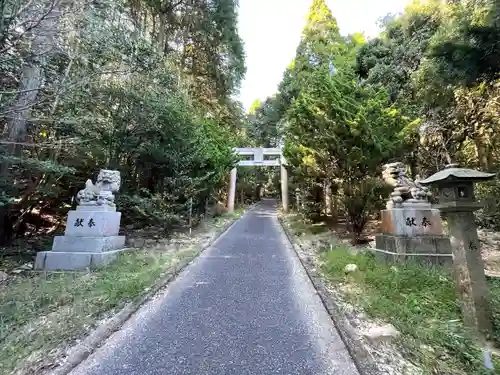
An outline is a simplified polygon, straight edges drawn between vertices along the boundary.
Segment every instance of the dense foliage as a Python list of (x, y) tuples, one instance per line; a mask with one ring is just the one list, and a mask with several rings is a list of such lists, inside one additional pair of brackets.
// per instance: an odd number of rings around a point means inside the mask
[(58, 228), (71, 204), (75, 204), (75, 196), (88, 178), (95, 178), (100, 168), (119, 169), (122, 177), (122, 187), (118, 202), (125, 224), (161, 224), (167, 228), (185, 221), (192, 205), (194, 214), (202, 214), (209, 199), (219, 199), (235, 159), (230, 149), (245, 139), (242, 109), (233, 99), (245, 71), (243, 47), (237, 31), (237, 6), (234, 0), (194, 1), (174, 0), (124, 0), (82, 1), (44, 0), (40, 1), (8, 0), (0, 3), (0, 104), (2, 139), (0, 154), (2, 165), (0, 178), (1, 240), (7, 243), (15, 234), (24, 235), (27, 229)]
[[(203, 212), (209, 199), (223, 199), (228, 172), (234, 162), (231, 146), (284, 146), (291, 179), (290, 194), (299, 189), (304, 210), (310, 218), (345, 218), (357, 242), (367, 218), (378, 210), (386, 188), (379, 179), (381, 164), (397, 159), (406, 162), (412, 177), (429, 175), (451, 161), (493, 172), (499, 171), (498, 92), (498, 67), (499, 8), (494, 0), (414, 1), (402, 14), (385, 18), (380, 36), (367, 41), (362, 34), (341, 35), (335, 18), (323, 0), (313, 0), (294, 59), (286, 70), (276, 93), (262, 102), (256, 102), (247, 117), (234, 99), (245, 70), (243, 47), (237, 31), (237, 3), (233, 0), (129, 0), (111, 1), (9, 0), (1, 3), (0, 60), (2, 130), (0, 183), (1, 239), (6, 242), (16, 232), (23, 235), (34, 215), (56, 229), (86, 179), (103, 167), (121, 170), (123, 185), (120, 201), (125, 223), (151, 223), (169, 226), (184, 221), (191, 205), (195, 213)], [(274, 171), (239, 171), (238, 200), (254, 194), (257, 185), (264, 182), (272, 191), (279, 183)], [(484, 225), (499, 226), (498, 201), (491, 198), (488, 206), (478, 217)], [(500, 189), (497, 181), (479, 188), (479, 197), (495, 197)]]
[[(253, 109), (256, 117), (254, 133), (284, 139), (285, 153), (294, 185), (300, 189), (303, 212), (313, 219), (329, 217), (344, 218), (356, 243), (369, 216), (378, 212), (387, 190), (380, 179), (382, 164), (399, 159), (407, 164), (412, 177), (430, 175), (452, 161), (470, 167), (496, 172), (500, 169), (498, 158), (500, 132), (497, 131), (498, 93), (498, 39), (500, 31), (500, 9), (494, 0), (469, 0), (444, 2), (439, 0), (413, 1), (402, 14), (385, 17), (379, 37), (367, 40), (360, 34), (341, 36), (335, 19), (323, 0), (313, 0), (294, 60), (286, 70), (277, 93)], [(483, 224), (500, 226), (498, 214), (499, 200), (490, 200), (489, 205), (478, 217)], [(498, 196), (499, 186), (497, 181), (479, 188), (479, 198)]]

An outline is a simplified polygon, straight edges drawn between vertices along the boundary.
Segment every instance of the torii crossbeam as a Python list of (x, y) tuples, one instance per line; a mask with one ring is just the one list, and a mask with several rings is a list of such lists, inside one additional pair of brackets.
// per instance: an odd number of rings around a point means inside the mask
[[(281, 184), (282, 206), (284, 211), (286, 212), (288, 208), (288, 180), (287, 171), (285, 167), (285, 161), (280, 148), (235, 148), (234, 151), (237, 155), (246, 156), (253, 156), (252, 160), (242, 160), (237, 163), (237, 166), (281, 166)], [(231, 172), (228, 200), (228, 212), (234, 212), (234, 206), (236, 189), (237, 171), (237, 167), (234, 167)], [(266, 160), (264, 156), (279, 156), (279, 158)]]

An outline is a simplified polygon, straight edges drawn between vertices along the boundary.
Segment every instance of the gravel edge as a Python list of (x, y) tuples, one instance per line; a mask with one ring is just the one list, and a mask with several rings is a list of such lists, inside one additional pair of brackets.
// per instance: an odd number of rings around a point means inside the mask
[(283, 216), (278, 215), (279, 221), (296, 255), (301, 263), (334, 324), (352, 359), (360, 375), (382, 375), (372, 358), (371, 354), (366, 349), (355, 329), (351, 325), (347, 316), (335, 303), (334, 299), (331, 297), (324, 281), (315, 269), (314, 264), (309, 260), (302, 257), (300, 253), (302, 249), (295, 239), (295, 235), (291, 232), (285, 224)]
[(234, 225), (239, 220), (248, 212), (254, 208), (257, 204), (250, 205), (240, 217), (236, 218), (229, 222), (217, 231), (215, 233), (206, 246), (200, 249), (193, 255), (183, 260), (172, 270), (160, 279), (150, 288), (148, 292), (136, 298), (124, 307), (111, 318), (99, 326), (81, 342), (70, 349), (69, 353), (63, 364), (54, 370), (50, 375), (67, 375), (77, 366), (85, 360), (115, 332), (119, 330), (126, 321), (146, 303), (153, 299), (156, 295), (172, 281), (186, 268), (196, 260), (200, 254), (210, 247)]

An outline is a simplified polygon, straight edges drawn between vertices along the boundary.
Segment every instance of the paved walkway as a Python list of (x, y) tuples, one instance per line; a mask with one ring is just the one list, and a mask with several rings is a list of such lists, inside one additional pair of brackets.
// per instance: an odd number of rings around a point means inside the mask
[(277, 219), (273, 201), (265, 201), (240, 219), (173, 282), (164, 294), (145, 306), (86, 361), (73, 371), (72, 375), (244, 375), (266, 375), (270, 374), (291, 375), (359, 375), (345, 347), (299, 261), (296, 257)]

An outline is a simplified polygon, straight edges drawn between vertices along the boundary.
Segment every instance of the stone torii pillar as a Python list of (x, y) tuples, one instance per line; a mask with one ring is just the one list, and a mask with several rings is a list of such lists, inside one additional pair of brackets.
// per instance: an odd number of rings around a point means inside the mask
[(281, 177), (281, 185), (282, 205), (283, 211), (286, 213), (288, 210), (288, 175), (286, 167), (282, 163), (280, 167), (281, 171), (280, 175)]
[(231, 171), (228, 198), (228, 212), (232, 213), (234, 210), (235, 196), (236, 190), (237, 170), (235, 166)]
[[(286, 160), (282, 157), (282, 152), (280, 148), (236, 148), (234, 150), (237, 155), (247, 156), (251, 156), (252, 160), (240, 160), (237, 165), (240, 166), (273, 166), (280, 167), (281, 182), (282, 202), (283, 211), (287, 212), (288, 208), (288, 176), (287, 171), (284, 165)], [(227, 208), (230, 213), (234, 211), (236, 189), (237, 171), (237, 167), (235, 167), (231, 170), (231, 174), (229, 187)], [(280, 159), (265, 159), (264, 156), (278, 156)]]

